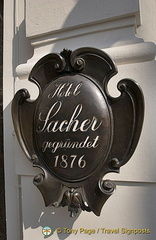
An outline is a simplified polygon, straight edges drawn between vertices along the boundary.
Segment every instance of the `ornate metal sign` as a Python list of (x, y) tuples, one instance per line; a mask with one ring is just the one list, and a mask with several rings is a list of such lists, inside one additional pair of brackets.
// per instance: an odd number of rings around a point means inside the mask
[(80, 208), (87, 211), (92, 211), (99, 216), (103, 205), (115, 189), (115, 183), (109, 180), (103, 180), (104, 175), (110, 172), (119, 172), (119, 168), (129, 160), (135, 150), (140, 134), (142, 126), (144, 108), (142, 92), (136, 83), (129, 79), (124, 79), (118, 83), (118, 88), (121, 93), (119, 97), (115, 98), (111, 97), (107, 90), (107, 85), (110, 78), (117, 73), (117, 69), (114, 63), (108, 55), (102, 51), (92, 48), (82, 48), (72, 51), (65, 49), (59, 54), (52, 53), (47, 55), (38, 61), (30, 73), (29, 80), (37, 85), (39, 89), (39, 95), (36, 100), (31, 101), (28, 91), (24, 89), (19, 90), (14, 97), (12, 105), (12, 114), (16, 135), (23, 150), (34, 167), (38, 167), (43, 171), (34, 178), (34, 183), (42, 193), (46, 206), (67, 206), (73, 218)]

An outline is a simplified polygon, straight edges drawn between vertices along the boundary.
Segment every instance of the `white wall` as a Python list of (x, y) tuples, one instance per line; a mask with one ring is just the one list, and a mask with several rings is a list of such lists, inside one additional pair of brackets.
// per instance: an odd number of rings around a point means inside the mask
[[(23, 0), (17, 1), (5, 0), (4, 45), (4, 135), (5, 169), (6, 207), (8, 240), (44, 239), (41, 227), (48, 226), (54, 230), (58, 228), (81, 229), (95, 229), (96, 233), (90, 235), (78, 232), (77, 235), (56, 232), (48, 239), (105, 239), (109, 240), (113, 239), (154, 240), (156, 235), (155, 225), (156, 219), (155, 201), (156, 195), (156, 180), (155, 173), (156, 167), (155, 160), (156, 156), (155, 149), (156, 130), (155, 125), (156, 120), (155, 95), (156, 89), (155, 78), (156, 74), (155, 59), (155, 33), (156, 29), (155, 22), (155, 0), (146, 1), (130, 0), (89, 0), (59, 0), (55, 1), (43, 0)], [(110, 174), (106, 177), (116, 181), (117, 189), (115, 194), (110, 197), (104, 206), (100, 217), (96, 217), (93, 213), (81, 212), (77, 218), (71, 219), (66, 207), (57, 209), (51, 207), (45, 208), (42, 196), (32, 182), (33, 177), (40, 171), (32, 168), (31, 164), (26, 158), (18, 145), (12, 124), (10, 109), (11, 102), (15, 92), (22, 87), (27, 88), (34, 99), (37, 95), (37, 89), (32, 84), (28, 83), (27, 78), (33, 65), (43, 56), (51, 52), (59, 52), (66, 47), (72, 50), (83, 46), (95, 47), (106, 51), (115, 60), (119, 72), (110, 83), (110, 90), (112, 94), (117, 95), (115, 83), (123, 78), (131, 78), (137, 81), (142, 88), (145, 98), (145, 117), (143, 129), (137, 149), (131, 159), (121, 170), (120, 174)], [(121, 228), (134, 229), (150, 229), (150, 233), (128, 235), (121, 232)], [(120, 229), (118, 234), (103, 234), (101, 228)]]

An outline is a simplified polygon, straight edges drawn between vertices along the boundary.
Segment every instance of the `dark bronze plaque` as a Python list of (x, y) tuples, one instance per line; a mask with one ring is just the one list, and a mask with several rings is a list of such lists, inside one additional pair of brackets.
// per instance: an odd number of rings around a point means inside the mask
[(41, 160), (49, 171), (57, 177), (66, 181), (78, 181), (88, 177), (95, 172), (97, 168), (105, 161), (111, 141), (111, 120), (109, 107), (101, 90), (92, 80), (80, 75), (69, 75), (67, 76), (63, 76), (58, 78), (48, 85), (42, 95), (42, 97), (39, 102), (36, 109), (34, 121), (34, 126), (36, 149), (40, 154)]
[(103, 205), (115, 190), (115, 185), (113, 181), (102, 179), (108, 172), (114, 172), (118, 173), (121, 166), (125, 164), (131, 157), (137, 145), (140, 135), (143, 121), (144, 109), (144, 104), (142, 92), (137, 84), (130, 79), (124, 79), (119, 82), (117, 87), (121, 94), (116, 98), (111, 97), (107, 90), (108, 80), (117, 73), (117, 69), (111, 58), (105, 52), (92, 48), (81, 48), (73, 51), (65, 49), (59, 54), (53, 53), (46, 55), (37, 62), (30, 73), (29, 80), (37, 85), (39, 89), (39, 95), (36, 100), (31, 101), (28, 91), (24, 89), (19, 90), (14, 97), (12, 105), (12, 114), (16, 134), (20, 144), (28, 159), (32, 162), (34, 167), (40, 168), (43, 172), (34, 177), (34, 183), (42, 193), (46, 206), (65, 207), (67, 205), (72, 217), (77, 214), (79, 208), (88, 211), (92, 211), (99, 216)]

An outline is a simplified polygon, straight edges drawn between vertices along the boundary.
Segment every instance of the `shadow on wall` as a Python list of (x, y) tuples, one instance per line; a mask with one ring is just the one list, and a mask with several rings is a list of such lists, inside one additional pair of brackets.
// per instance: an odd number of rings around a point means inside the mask
[[(39, 227), (40, 227), (41, 234), (42, 236), (42, 228), (46, 226), (49, 226), (52, 230), (52, 236), (58, 230), (58, 237), (60, 240), (65, 239), (71, 235), (69, 234), (65, 234), (63, 231), (62, 234), (59, 230), (65, 228), (72, 229), (74, 223), (80, 215), (81, 211), (79, 213), (76, 217), (72, 218), (68, 215), (70, 215), (66, 206), (65, 208), (44, 207), (44, 202), (40, 192), (39, 191), (33, 184), (33, 178), (29, 177), (22, 177), (21, 182), (23, 187), (22, 192), (22, 198), (23, 196), (22, 205), (23, 218), (24, 224), (24, 228), (27, 229), (31, 227), (31, 229), (35, 229)], [(27, 194), (28, 189), (31, 194)], [(46, 238), (48, 237), (47, 235)]]
[(19, 27), (19, 29), (15, 35), (13, 41), (13, 58), (12, 62), (13, 76), (16, 77), (16, 67), (21, 64), (26, 63), (28, 59), (30, 59), (33, 55), (33, 48), (30, 43), (30, 40), (27, 38), (26, 37), (25, 20), (24, 20)]
[[(105, 49), (114, 46), (126, 45), (129, 44), (144, 41), (141, 39), (136, 37), (135, 32), (135, 28), (131, 26), (131, 22), (126, 28), (128, 29), (120, 28), (120, 22), (118, 28), (110, 32), (109, 26), (102, 26), (99, 29), (98, 25), (103, 24), (104, 22), (105, 19), (114, 21), (113, 16), (114, 18), (120, 12), (121, 6), (121, 0), (119, 5), (116, 0), (100, 0), (96, 1), (92, 0), (88, 1), (89, 0), (77, 0), (75, 6), (67, 17), (62, 27), (63, 31), (66, 30), (71, 27), (78, 32), (73, 36), (66, 36), (59, 39), (56, 32), (56, 36), (57, 41), (52, 48), (52, 52), (59, 52), (63, 50), (63, 48), (68, 48), (72, 50), (82, 47), (96, 47), (99, 49)], [(79, 25), (83, 29), (84, 26), (88, 26), (88, 28), (93, 27), (93, 31), (90, 32), (85, 28), (83, 33), (79, 33)], [(127, 7), (123, 8), (126, 12), (128, 8), (132, 9), (133, 7), (134, 1), (129, 1)], [(116, 9), (114, 11), (114, 5), (116, 5)], [(123, 1), (123, 5), (125, 6), (125, 1)], [(115, 21), (116, 22), (119, 20), (117, 19)], [(107, 21), (105, 23), (107, 25)]]

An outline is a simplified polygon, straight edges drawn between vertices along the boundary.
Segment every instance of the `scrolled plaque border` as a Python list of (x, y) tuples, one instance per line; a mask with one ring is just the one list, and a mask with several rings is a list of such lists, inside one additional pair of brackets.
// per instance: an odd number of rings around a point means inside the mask
[[(107, 173), (112, 172), (119, 173), (120, 167), (127, 163), (133, 154), (138, 143), (142, 127), (144, 115), (144, 100), (142, 91), (136, 82), (130, 79), (124, 79), (119, 82), (117, 87), (121, 94), (116, 99), (109, 95), (107, 88), (109, 79), (119, 72), (115, 64), (108, 54), (98, 49), (86, 47), (77, 49), (73, 51), (65, 49), (60, 53), (51, 53), (45, 56), (38, 61), (33, 68), (29, 76), (29, 81), (35, 83), (39, 89), (39, 96), (35, 101), (30, 100), (30, 95), (27, 89), (21, 89), (16, 93), (12, 102), (12, 117), (17, 138), (22, 149), (34, 167), (40, 168), (43, 172), (34, 177), (33, 182), (42, 193), (46, 206), (62, 207), (67, 206), (71, 217), (74, 217), (80, 209), (90, 212), (91, 211), (99, 216), (102, 208), (107, 199), (115, 192), (115, 183), (110, 180), (102, 180)], [(55, 79), (63, 75), (74, 74), (72, 73), (81, 75), (93, 80), (104, 94), (111, 110), (111, 120), (113, 123), (113, 127), (111, 131), (111, 135), (112, 139), (108, 154), (102, 166), (95, 171), (91, 176), (81, 181), (75, 182), (65, 181), (58, 179), (46, 169), (40, 160), (39, 155), (36, 151), (34, 144), (34, 113), (38, 102), (47, 86)]]

